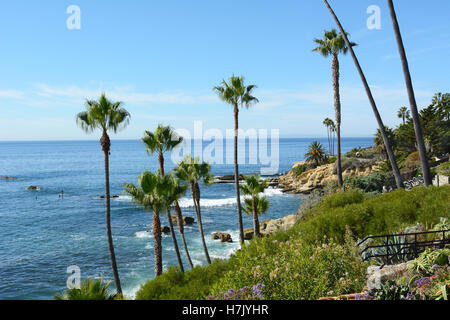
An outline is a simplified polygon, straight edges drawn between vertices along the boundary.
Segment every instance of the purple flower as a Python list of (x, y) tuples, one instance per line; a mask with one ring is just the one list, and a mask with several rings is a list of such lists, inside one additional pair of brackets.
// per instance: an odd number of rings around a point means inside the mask
[(373, 298), (374, 297), (366, 293), (363, 294), (356, 294), (355, 296), (355, 300), (372, 300)]
[(417, 287), (421, 287), (431, 282), (430, 278), (428, 277), (425, 277), (421, 278), (417, 280), (412, 284)]

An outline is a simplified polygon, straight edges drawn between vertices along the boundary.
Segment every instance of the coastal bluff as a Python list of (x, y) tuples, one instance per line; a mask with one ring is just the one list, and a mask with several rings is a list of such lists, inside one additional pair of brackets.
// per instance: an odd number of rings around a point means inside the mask
[[(305, 161), (295, 162), (292, 168), (287, 174), (283, 175), (278, 178), (278, 187), (287, 193), (293, 193), (308, 194), (315, 189), (324, 187), (332, 181), (337, 179), (335, 169), (335, 164), (326, 164), (306, 171), (298, 175), (295, 172), (294, 168), (300, 165), (305, 165)], [(361, 161), (356, 165), (343, 170), (343, 177), (365, 176), (375, 172), (378, 167), (378, 162), (368, 161), (367, 162)]]

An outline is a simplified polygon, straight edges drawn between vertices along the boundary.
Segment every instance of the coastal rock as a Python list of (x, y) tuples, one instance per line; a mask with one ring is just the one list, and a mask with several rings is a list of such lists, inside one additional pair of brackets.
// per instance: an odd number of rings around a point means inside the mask
[(367, 286), (369, 290), (376, 289), (381, 289), (381, 284), (388, 280), (391, 280), (401, 275), (406, 272), (411, 261), (403, 263), (394, 265), (387, 265), (380, 269), (380, 266), (369, 266), (367, 270)]
[[(215, 177), (215, 179), (213, 183), (233, 183), (235, 175), (234, 174), (232, 175), (227, 175)], [(244, 180), (244, 177), (241, 173), (238, 177), (240, 182), (241, 181)]]
[(244, 229), (244, 240), (250, 240), (252, 239), (254, 235), (254, 231), (253, 228), (246, 228), (248, 229)]
[(297, 221), (299, 220), (299, 216), (295, 214), (293, 214), (285, 217), (273, 220), (268, 221), (266, 224), (265, 229), (261, 228), (261, 232), (263, 235), (267, 235), (277, 231), (280, 230), (287, 230), (294, 226)]
[(226, 242), (230, 243), (233, 242), (231, 235), (227, 233), (217, 232), (216, 232), (211, 235), (212, 240), (219, 240), (223, 243)]
[(8, 176), (0, 176), (0, 179), (11, 180), (16, 180), (17, 178), (16, 177)]
[[(322, 188), (332, 181), (336, 180), (336, 174), (334, 171), (334, 164), (326, 164), (304, 172), (297, 176), (292, 169), (288, 174), (279, 177), (279, 186), (285, 193), (297, 193), (308, 194), (313, 190), (317, 188)], [(363, 160), (359, 160), (358, 166), (349, 168), (343, 171), (343, 177), (365, 176), (375, 171), (378, 167), (378, 163), (369, 162), (365, 163)], [(293, 169), (297, 166), (306, 163), (303, 161), (294, 163)]]
[[(182, 216), (183, 225), (190, 225), (194, 223), (195, 222), (194, 218), (186, 216)], [(178, 224), (177, 216), (175, 214), (171, 214), (171, 219), (173, 223), (174, 224)]]
[[(110, 195), (110, 199), (113, 198), (119, 198), (119, 196), (117, 195)], [(101, 199), (105, 199), (105, 195), (101, 195), (100, 197)]]
[(40, 188), (36, 186), (32, 185), (28, 187), (27, 186), (27, 190), (40, 190)]
[(164, 226), (161, 228), (161, 232), (166, 234), (170, 233), (171, 230), (169, 226)]

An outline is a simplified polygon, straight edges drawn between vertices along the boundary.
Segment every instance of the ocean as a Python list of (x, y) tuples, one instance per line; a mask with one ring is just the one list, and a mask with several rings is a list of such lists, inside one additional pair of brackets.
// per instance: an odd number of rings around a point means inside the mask
[[(66, 288), (68, 266), (79, 266), (82, 279), (89, 277), (101, 277), (105, 280), (112, 280), (112, 275), (106, 238), (104, 200), (100, 198), (104, 191), (104, 169), (103, 154), (98, 141), (47, 141), (43, 142), (0, 142), (0, 176), (14, 176), (16, 180), (0, 180), (0, 299), (49, 299)], [(111, 221), (118, 268), (124, 294), (133, 297), (140, 285), (154, 277), (153, 241), (151, 232), (152, 214), (144, 211), (131, 202), (129, 197), (123, 194), (123, 182), (137, 184), (137, 178), (143, 170), (155, 170), (159, 167), (156, 156), (148, 156), (144, 146), (139, 140), (112, 140), (110, 163), (111, 194), (120, 196), (111, 200)], [(212, 258), (226, 258), (239, 247), (235, 193), (234, 184), (214, 184), (209, 186), (201, 186), (201, 204), (206, 242)], [(307, 138), (279, 139), (279, 163), (276, 174), (288, 171), (296, 161), (303, 160), (308, 145), (314, 140), (319, 140), (324, 146), (328, 145), (326, 138), (320, 139)], [(284, 194), (278, 189), (268, 189), (265, 193), (272, 206), (261, 219), (273, 219), (295, 213), (305, 196), (301, 195)], [(185, 228), (186, 238), (194, 264), (206, 264), (196, 223)], [(163, 265), (165, 269), (177, 263), (170, 235), (163, 235)], [(342, 138), (342, 149), (344, 153), (357, 146), (366, 147), (372, 145), (373, 138)], [(219, 176), (233, 173), (233, 164), (212, 164), (212, 174)], [(196, 218), (189, 192), (180, 202), (184, 215)], [(209, 238), (214, 231), (231, 233), (233, 243), (220, 243)], [(240, 174), (258, 173), (262, 164), (240, 164)], [(176, 231), (185, 268), (189, 270), (178, 231)], [(165, 155), (167, 173), (174, 166), (169, 155)], [(252, 218), (244, 215), (244, 228), (252, 227)], [(39, 186), (40, 190), (26, 190), (29, 185)], [(167, 225), (167, 217), (162, 216), (161, 225)], [(64, 198), (59, 197), (60, 191), (64, 189)]]

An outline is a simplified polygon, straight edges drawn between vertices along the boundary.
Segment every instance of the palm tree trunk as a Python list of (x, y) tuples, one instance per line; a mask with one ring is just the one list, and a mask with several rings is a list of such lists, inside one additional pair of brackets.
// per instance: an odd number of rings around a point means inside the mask
[(238, 214), (238, 220), (239, 236), (241, 245), (245, 244), (244, 243), (244, 234), (243, 229), (242, 212), (240, 198), (239, 178), (238, 161), (238, 116), (239, 110), (237, 105), (235, 105), (234, 108), (235, 136), (234, 134), (234, 175), (235, 183), (236, 195)]
[(328, 123), (326, 126), (327, 130), (327, 134), (328, 148), (328, 152), (331, 157), (331, 146), (330, 135)]
[(178, 224), (180, 233), (181, 235), (184, 248), (190, 267), (193, 268), (194, 266), (191, 259), (189, 252), (184, 234), (184, 227), (182, 218), (182, 214), (181, 209), (179, 206), (179, 204), (177, 200), (175, 203), (175, 210)]
[[(176, 254), (178, 263), (181, 271), (184, 272), (184, 268), (182, 262), (180, 253), (176, 238), (170, 213), (170, 212), (169, 208), (167, 211), (167, 215), (169, 223), (170, 230), (173, 244)], [(164, 176), (164, 158), (162, 153), (159, 153), (158, 158), (160, 166), (160, 172), (161, 176)]]
[(194, 203), (194, 205), (196, 212), (199, 229), (200, 234), (203, 248), (204, 250), (206, 260), (208, 264), (211, 264), (211, 260), (209, 254), (206, 244), (204, 234), (201, 215), (200, 206), (200, 198), (199, 194), (196, 194), (199, 192), (198, 185), (197, 183), (191, 182), (191, 192)]
[(410, 73), (407, 59), (397, 18), (392, 0), (388, 0), (388, 4), (394, 31), (396, 38), (399, 52), (403, 69), (403, 71), (409, 98), (411, 114), (413, 121), (415, 132), (422, 169), (425, 186), (430, 186), (432, 182), (428, 160), (426, 152), (426, 149), (421, 126), (414, 92)]
[(103, 132), (100, 142), (104, 155), (105, 182), (105, 193), (106, 215), (106, 222), (107, 238), (110, 256), (111, 263), (113, 274), (114, 281), (118, 295), (122, 295), (122, 291), (117, 267), (112, 235), (110, 219), (110, 193), (109, 170), (109, 161), (110, 141), (109, 137), (106, 131)]
[(342, 170), (341, 157), (340, 136), (341, 114), (340, 94), (339, 89), (339, 62), (337, 54), (333, 55), (332, 69), (333, 77), (334, 99), (336, 127), (337, 143), (337, 159), (336, 163), (337, 170), (338, 184), (341, 188), (343, 185)]
[(167, 214), (169, 223), (170, 230), (174, 248), (176, 253), (177, 259), (181, 272), (184, 272), (184, 268), (181, 257), (175, 234), (173, 224), (171, 217), (170, 210), (167, 210)]
[(260, 226), (257, 213), (256, 210), (256, 202), (254, 197), (252, 197), (252, 209), (253, 217), (254, 233), (256, 237), (260, 237), (261, 236), (260, 231)]
[(158, 212), (154, 212), (153, 219), (153, 226), (154, 244), (154, 248), (155, 270), (155, 277), (160, 276), (162, 273), (162, 248), (161, 237), (162, 239), (161, 230), (161, 226)]
[(347, 45), (348, 49), (352, 56), (355, 65), (358, 71), (365, 88), (368, 98), (373, 110), (376, 119), (384, 142), (393, 171), (396, 182), (398, 188), (403, 188), (403, 180), (397, 165), (396, 160), (394, 156), (390, 142), (386, 134), (385, 128), (375, 102), (369, 86), (357, 58), (349, 41), (346, 33), (334, 12), (329, 4), (327, 0), (322, 0), (330, 12), (332, 16), (339, 28)]

